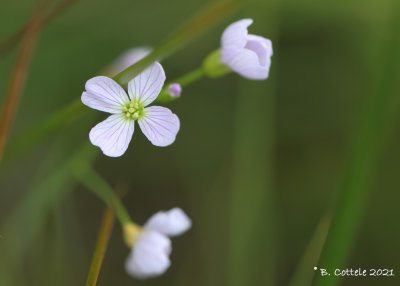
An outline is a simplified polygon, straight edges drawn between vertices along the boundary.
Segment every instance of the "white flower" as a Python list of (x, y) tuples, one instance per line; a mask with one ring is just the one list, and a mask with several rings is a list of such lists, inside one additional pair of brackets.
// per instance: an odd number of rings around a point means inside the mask
[(145, 57), (146, 56), (152, 51), (152, 49), (148, 47), (136, 47), (138, 48), (133, 48), (128, 50), (122, 54), (106, 68), (105, 73), (105, 74), (109, 75), (114, 76)]
[(161, 211), (155, 214), (148, 220), (144, 226), (145, 229), (150, 230), (154, 230), (171, 237), (180, 235), (191, 227), (191, 222), (184, 212), (179, 208), (174, 208), (167, 212), (163, 212)]
[(273, 53), (271, 41), (263, 37), (254, 35), (248, 34), (247, 28), (253, 23), (253, 19), (243, 19), (233, 23), (227, 27), (223, 33), (221, 40), (221, 62), (227, 65), (235, 72), (246, 78), (256, 80), (262, 80), (268, 78), (271, 61), (271, 57)]
[(99, 146), (105, 155), (112, 157), (117, 157), (124, 154), (131, 140), (134, 130), (134, 122), (137, 120), (142, 131), (152, 144), (156, 146), (167, 146), (174, 142), (180, 127), (180, 122), (177, 116), (167, 108), (159, 106), (146, 107), (156, 99), (161, 90), (165, 80), (165, 74), (163, 68), (159, 63), (155, 62), (148, 68), (133, 79), (128, 84), (128, 95), (120, 85), (110, 78), (103, 76), (97, 76), (87, 81), (85, 86), (86, 90), (82, 95), (81, 99), (84, 104), (92, 108), (113, 114), (105, 120), (96, 125), (90, 132), (89, 137), (93, 145)]
[(171, 263), (169, 257), (172, 249), (171, 246), (171, 242), (168, 236), (177, 236), (188, 230), (191, 226), (191, 221), (182, 210), (177, 207), (166, 212), (159, 212), (152, 216), (145, 224), (141, 233), (131, 238), (134, 240), (132, 250), (125, 264), (126, 271), (131, 275), (138, 278), (144, 279), (161, 275), (168, 269)]

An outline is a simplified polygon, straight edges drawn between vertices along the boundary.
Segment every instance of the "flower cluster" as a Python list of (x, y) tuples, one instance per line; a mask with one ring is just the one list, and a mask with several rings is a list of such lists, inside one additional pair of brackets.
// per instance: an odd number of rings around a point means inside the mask
[[(167, 108), (159, 106), (146, 107), (158, 97), (166, 79), (164, 71), (160, 63), (155, 62), (149, 67), (128, 83), (128, 95), (120, 85), (110, 78), (102, 76), (95, 77), (86, 82), (86, 90), (82, 95), (82, 102), (89, 107), (113, 114), (105, 120), (94, 127), (89, 135), (92, 144), (100, 147), (104, 154), (111, 157), (118, 157), (124, 154), (131, 140), (134, 130), (134, 121), (137, 121), (142, 131), (152, 144), (156, 146), (168, 146), (174, 142), (180, 127), (180, 122), (177, 116)], [(273, 54), (271, 40), (259, 36), (248, 34), (247, 28), (254, 22), (250, 19), (243, 19), (228, 26), (223, 33), (221, 40), (221, 50), (205, 61), (206, 72), (213, 76), (223, 74), (231, 70), (249, 79), (259, 80), (268, 78), (271, 61), (270, 58)], [(141, 59), (150, 53), (151, 49), (143, 47), (131, 50), (123, 54), (110, 68), (110, 73), (115, 74)], [(169, 85), (167, 92), (172, 98), (181, 96), (182, 89), (179, 83), (174, 83)]]
[[(268, 78), (273, 51), (271, 41), (260, 36), (249, 34), (247, 29), (252, 23), (252, 19), (243, 19), (232, 24), (226, 28), (222, 35), (220, 48), (213, 52), (204, 60), (200, 73), (189, 74), (163, 88), (166, 77), (164, 70), (160, 63), (155, 62), (134, 78), (128, 82), (126, 90), (110, 77), (98, 76), (87, 81), (81, 99), (84, 104), (91, 108), (112, 114), (108, 118), (94, 126), (89, 133), (89, 137), (92, 144), (99, 147), (105, 155), (112, 157), (118, 157), (124, 154), (127, 149), (133, 135), (136, 121), (143, 133), (154, 146), (168, 146), (174, 142), (180, 127), (180, 120), (170, 109), (160, 106), (148, 106), (158, 98), (163, 102), (162, 98), (170, 100), (179, 98), (182, 92), (182, 86), (200, 75), (206, 75), (210, 77), (219, 77), (232, 71), (246, 78), (254, 80), (262, 80)], [(166, 212), (160, 212), (152, 216), (142, 228), (133, 223), (123, 224), (125, 241), (132, 250), (126, 262), (126, 271), (132, 276), (143, 279), (163, 274), (170, 266), (171, 241), (170, 237), (179, 235), (191, 228), (191, 221), (181, 209), (175, 208)], [(115, 75), (146, 56), (152, 51), (148, 48), (138, 48), (127, 51), (106, 70), (109, 75)]]

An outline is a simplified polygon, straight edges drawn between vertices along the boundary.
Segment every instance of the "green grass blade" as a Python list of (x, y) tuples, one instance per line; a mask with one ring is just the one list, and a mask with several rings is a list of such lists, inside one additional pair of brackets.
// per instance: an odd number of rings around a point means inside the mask
[(242, 0), (220, 0), (212, 2), (195, 15), (185, 24), (174, 32), (161, 43), (147, 56), (138, 62), (118, 74), (113, 79), (122, 85), (126, 84), (133, 78), (153, 62), (163, 59), (173, 53), (176, 52), (189, 42), (196, 38), (209, 29), (219, 21), (235, 11), (246, 1)]
[[(274, 156), (275, 144), (275, 100), (274, 77), (264, 81), (259, 82), (240, 79), (236, 103), (233, 184), (232, 183), (231, 204), (230, 241), (228, 285), (234, 286), (251, 285), (274, 285), (276, 272), (277, 226), (278, 217), (275, 208)], [(276, 23), (272, 14), (276, 9), (276, 2), (252, 1), (249, 15), (255, 20), (252, 29), (252, 33), (261, 35), (271, 38), (276, 30)], [(270, 11), (269, 17), (264, 14), (266, 10)]]
[(17, 158), (24, 153), (34, 146), (41, 142), (44, 138), (48, 138), (50, 135), (54, 134), (57, 130), (62, 129), (79, 119), (87, 109), (81, 102), (80, 100), (76, 100), (71, 103), (65, 107), (51, 114), (32, 128), (26, 132), (24, 132), (19, 136), (11, 141), (7, 150), (5, 161), (5, 166), (9, 162)]
[[(355, 136), (355, 140), (349, 159), (345, 180), (334, 216), (322, 257), (319, 266), (331, 272), (335, 269), (344, 267), (350, 255), (367, 203), (377, 165), (378, 159), (389, 130), (392, 124), (393, 107), (399, 99), (398, 80), (400, 76), (400, 27), (400, 2), (394, 1), (392, 12), (393, 20), (387, 30), (386, 41), (384, 41), (381, 53), (384, 57), (382, 70), (377, 81), (376, 88), (371, 88), (371, 93), (361, 118), (359, 129)], [(340, 278), (333, 278), (331, 273), (331, 277), (317, 277), (316, 286), (333, 286), (339, 284)]]
[(324, 243), (325, 243), (331, 220), (331, 215), (324, 215), (320, 220), (311, 239), (301, 260), (288, 286), (310, 286), (312, 283), (314, 277), (317, 272), (313, 270), (318, 264)]
[(45, 223), (47, 212), (59, 204), (66, 194), (72, 187), (72, 179), (70, 171), (77, 164), (77, 159), (82, 160), (84, 159), (89, 162), (94, 160), (96, 154), (95, 149), (86, 142), (69, 160), (58, 168), (55, 168), (46, 178), (41, 180), (29, 190), (1, 227), (3, 238), (0, 247), (0, 251), (2, 255), (0, 262), (0, 285), (16, 285), (16, 279), (23, 279), (23, 275), (19, 275), (24, 258), (26, 254), (40, 235)]

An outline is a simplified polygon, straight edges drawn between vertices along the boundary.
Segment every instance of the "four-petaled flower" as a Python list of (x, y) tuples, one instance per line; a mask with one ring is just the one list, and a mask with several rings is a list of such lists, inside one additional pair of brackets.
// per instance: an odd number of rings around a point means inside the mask
[(100, 147), (104, 154), (111, 157), (118, 157), (124, 154), (131, 140), (134, 130), (134, 122), (137, 120), (142, 131), (152, 144), (156, 146), (166, 146), (172, 144), (180, 127), (180, 122), (177, 116), (167, 108), (159, 106), (146, 107), (156, 99), (162, 88), (165, 80), (165, 74), (161, 65), (157, 61), (145, 70), (134, 78), (128, 84), (128, 95), (120, 85), (110, 78), (103, 76), (97, 76), (87, 81), (85, 87), (86, 91), (82, 95), (81, 99), (84, 104), (92, 108), (113, 114), (105, 120), (96, 125), (90, 132), (89, 137), (92, 144)]
[(125, 235), (128, 245), (132, 246), (132, 250), (125, 264), (126, 271), (131, 275), (138, 278), (144, 279), (161, 275), (169, 268), (170, 264), (169, 256), (172, 251), (170, 237), (177, 236), (188, 230), (191, 226), (191, 221), (183, 211), (179, 208), (174, 208), (166, 212), (159, 212), (153, 215), (140, 230), (132, 224), (125, 226)]
[(230, 69), (246, 78), (256, 80), (262, 80), (268, 78), (271, 61), (271, 56), (273, 55), (272, 44), (270, 40), (260, 36), (248, 34), (247, 28), (253, 23), (253, 19), (242, 19), (228, 26), (223, 33), (221, 40), (221, 62), (227, 65)]

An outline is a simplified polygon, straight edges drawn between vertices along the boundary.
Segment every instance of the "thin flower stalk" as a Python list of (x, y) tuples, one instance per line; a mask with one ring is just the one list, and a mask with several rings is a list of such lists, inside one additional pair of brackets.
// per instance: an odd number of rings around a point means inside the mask
[(0, 165), (1, 163), (11, 127), (23, 89), (28, 71), (33, 52), (36, 46), (36, 41), (39, 35), (40, 29), (42, 26), (38, 23), (41, 16), (40, 12), (34, 12), (34, 15), (29, 27), (23, 37), (20, 51), (13, 71), (11, 77), (7, 93), (6, 94), (6, 100), (3, 109), (0, 121)]
[(112, 232), (115, 219), (115, 213), (113, 207), (108, 207), (105, 211), (102, 221), (101, 226), (96, 245), (92, 261), (87, 280), (86, 286), (96, 286), (98, 278), (104, 257)]
[(126, 209), (119, 198), (115, 193), (112, 187), (89, 165), (84, 166), (80, 166), (80, 168), (71, 168), (71, 170), (75, 179), (96, 195), (98, 197), (106, 204), (115, 208), (117, 218), (122, 225), (133, 222), (132, 221)]
[[(29, 20), (22, 28), (13, 34), (8, 37), (0, 43), (0, 55), (8, 51), (18, 43), (24, 36), (28, 32), (32, 25), (33, 20)], [(44, 15), (44, 16), (37, 20), (37, 29), (39, 29), (47, 23), (53, 19), (61, 13), (67, 8), (78, 0), (64, 0), (56, 5)]]

